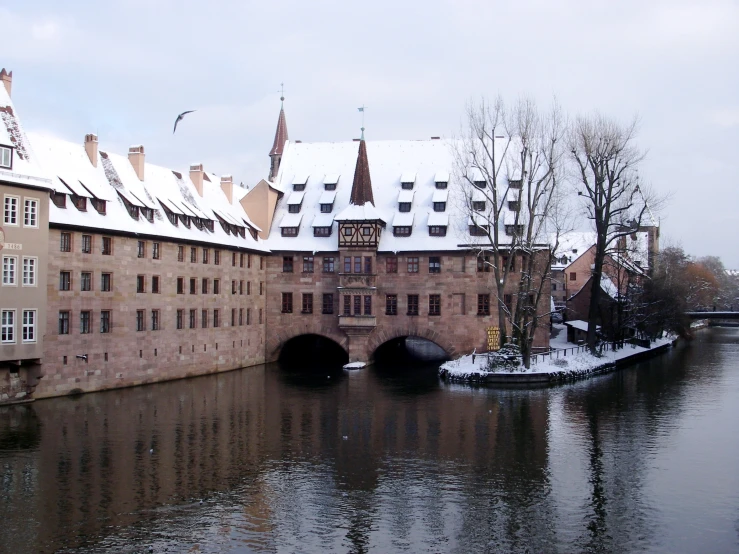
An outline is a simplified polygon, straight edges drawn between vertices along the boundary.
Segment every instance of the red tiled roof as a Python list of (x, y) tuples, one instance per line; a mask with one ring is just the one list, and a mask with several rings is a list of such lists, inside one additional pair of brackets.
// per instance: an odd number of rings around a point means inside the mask
[(275, 155), (281, 155), (283, 152), (284, 145), (288, 138), (288, 133), (284, 111), (285, 110), (281, 108), (278, 120), (273, 146), (269, 154), (270, 156)]
[(370, 175), (366, 146), (365, 141), (361, 140), (360, 142), (351, 195), (351, 204), (361, 206), (370, 201), (374, 206), (374, 201)]

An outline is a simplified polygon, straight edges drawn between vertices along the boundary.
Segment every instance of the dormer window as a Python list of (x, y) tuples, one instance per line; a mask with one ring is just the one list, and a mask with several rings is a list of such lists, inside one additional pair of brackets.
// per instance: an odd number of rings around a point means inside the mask
[(324, 179), (324, 187), (326, 191), (332, 191), (336, 190), (337, 185), (340, 175), (338, 174), (327, 174)]
[(305, 188), (308, 179), (308, 175), (296, 175), (294, 178), (292, 183), (293, 187), (293, 191), (297, 192), (301, 192), (305, 190)]
[(295, 204), (293, 205), (289, 205), (288, 208), (288, 212), (291, 213), (299, 213), (301, 208), (301, 205), (299, 204)]
[(405, 182), (401, 183), (402, 190), (412, 190), (414, 186), (414, 182)]
[(91, 203), (93, 207), (96, 211), (102, 215), (106, 215), (106, 201), (104, 200), (99, 199), (95, 198), (91, 198)]
[(203, 220), (204, 227), (209, 231), (212, 232), (214, 231), (214, 221), (212, 220)]
[(0, 146), (0, 167), (8, 169), (12, 169), (12, 148), (5, 146)]
[(320, 209), (321, 213), (331, 213), (333, 208), (333, 204), (320, 204)]
[(432, 236), (438, 236), (442, 237), (446, 236), (447, 230), (447, 226), (433, 225), (429, 227), (429, 235)]
[(164, 210), (171, 224), (175, 226), (178, 226), (178, 219), (177, 215), (170, 211), (169, 211)]
[(515, 179), (513, 180), (509, 179), (508, 183), (510, 188), (515, 189), (521, 189), (522, 187), (522, 179)]
[(438, 181), (436, 182), (435, 183), (436, 189), (447, 189), (448, 185), (448, 182), (446, 181)]
[(394, 236), (399, 237), (406, 237), (411, 236), (411, 232), (412, 228), (411, 226), (395, 226), (394, 228), (393, 226)]
[(73, 203), (78, 210), (83, 212), (87, 211), (87, 200), (85, 197), (73, 195), (71, 197)]
[(506, 235), (511, 236), (515, 236), (513, 235), (519, 236), (523, 234), (524, 228), (525, 227), (521, 224), (513, 225), (505, 225), (505, 231)]
[(474, 211), (476, 211), (481, 212), (485, 210), (485, 201), (473, 201), (472, 203), (472, 207)]
[(520, 209), (520, 202), (518, 201), (508, 201), (508, 206), (511, 211), (519, 211)]
[(193, 217), (192, 220), (193, 223), (197, 229), (202, 230), (203, 230), (203, 225), (201, 219), (197, 217)]
[(288, 207), (288, 213), (292, 214), (296, 214), (300, 212), (304, 196), (304, 192), (295, 192), (291, 194), (287, 201)]
[(399, 205), (399, 211), (402, 212), (410, 212), (411, 210), (411, 203), (409, 202), (400, 202)]
[(52, 191), (50, 196), (53, 203), (59, 208), (66, 209), (66, 194), (56, 192)]
[(251, 237), (252, 235), (253, 240), (257, 241), (258, 239), (258, 233), (255, 229), (251, 228), (249, 230)]
[(469, 227), (469, 234), (472, 236), (487, 236), (489, 226), (484, 224), (470, 224)]
[(435, 175), (434, 180), (436, 189), (442, 190), (447, 189), (448, 185), (449, 177), (449, 173), (446, 171), (438, 171)]
[(139, 218), (139, 207), (133, 205), (129, 203), (129, 204), (126, 205), (128, 213), (133, 219), (138, 220)]
[(473, 181), (473, 183), (477, 188), (484, 189), (486, 188), (486, 181), (482, 180), (477, 180)]
[(293, 184), (293, 190), (297, 192), (306, 190), (305, 189), (305, 183), (297, 183)]
[(433, 208), (435, 212), (444, 212), (446, 208), (446, 202), (434, 202), (433, 204)]
[(401, 176), (401, 188), (404, 190), (412, 190), (414, 186), (416, 179), (416, 172), (404, 172)]
[(298, 235), (298, 227), (282, 227), (281, 230), (281, 235), (284, 237), (294, 237)]
[(327, 237), (331, 236), (332, 227), (314, 227), (314, 236), (317, 237)]
[(191, 221), (189, 216), (183, 214), (179, 216), (182, 223), (186, 228), (190, 228), (191, 224)]
[(153, 222), (153, 209), (146, 207), (142, 207), (141, 210), (142, 215), (150, 222)]
[(332, 191), (336, 190), (336, 183), (326, 183), (324, 184), (326, 192), (327, 191)]

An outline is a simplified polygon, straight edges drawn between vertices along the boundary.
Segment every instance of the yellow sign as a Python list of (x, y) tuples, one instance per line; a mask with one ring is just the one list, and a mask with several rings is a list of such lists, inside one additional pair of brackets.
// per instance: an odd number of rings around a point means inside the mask
[(486, 329), (487, 333), (487, 346), (489, 351), (496, 351), (500, 349), (500, 329), (497, 327), (489, 327)]

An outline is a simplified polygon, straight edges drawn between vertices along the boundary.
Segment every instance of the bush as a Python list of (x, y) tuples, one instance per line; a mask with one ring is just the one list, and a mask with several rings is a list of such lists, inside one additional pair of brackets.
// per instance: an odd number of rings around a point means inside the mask
[(488, 371), (494, 372), (501, 371), (519, 371), (522, 365), (520, 348), (514, 344), (508, 343), (504, 345), (496, 352), (491, 353), (488, 358)]

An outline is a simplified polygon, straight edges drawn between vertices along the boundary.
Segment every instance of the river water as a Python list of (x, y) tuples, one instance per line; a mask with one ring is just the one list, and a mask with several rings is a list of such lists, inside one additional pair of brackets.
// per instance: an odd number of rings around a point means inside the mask
[(640, 552), (739, 552), (739, 329), (717, 328), (700, 332), (696, 341), (632, 368), (577, 383), (540, 389), (485, 389), (443, 384), (432, 369), (367, 369), (350, 373), (340, 371), (289, 372), (272, 365), (159, 385), (41, 401), (29, 405), (0, 408), (0, 551), (5, 552)]

